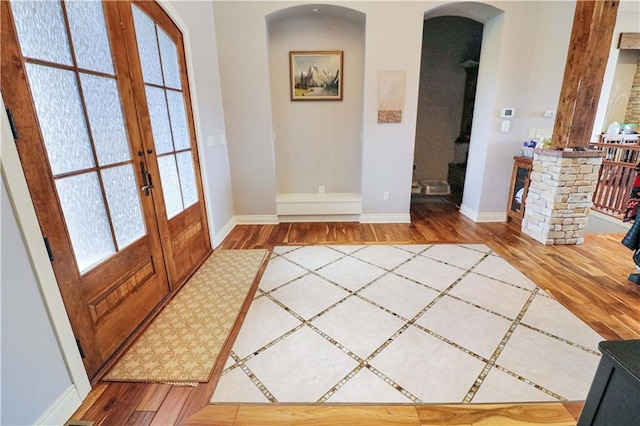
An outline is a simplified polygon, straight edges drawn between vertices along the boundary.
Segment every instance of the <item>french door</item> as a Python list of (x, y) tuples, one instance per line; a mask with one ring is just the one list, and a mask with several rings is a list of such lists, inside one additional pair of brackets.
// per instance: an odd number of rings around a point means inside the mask
[(122, 350), (166, 298), (172, 296), (211, 251), (204, 205), (181, 32), (156, 2), (44, 1), (13, 0), (1, 3), (1, 91), (17, 129), (17, 146), (43, 235), (50, 249), (54, 271), (90, 377), (96, 377), (112, 357)]

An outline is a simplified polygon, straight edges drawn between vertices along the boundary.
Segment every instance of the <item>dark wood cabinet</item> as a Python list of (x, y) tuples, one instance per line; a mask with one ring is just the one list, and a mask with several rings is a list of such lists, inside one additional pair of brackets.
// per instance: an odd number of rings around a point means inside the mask
[(599, 346), (602, 356), (578, 422), (578, 426), (597, 425), (640, 425), (640, 340), (628, 340), (624, 341), (609, 341), (601, 342)]
[(524, 215), (526, 199), (530, 181), (529, 177), (532, 169), (532, 159), (528, 157), (515, 156), (509, 194), (507, 202), (507, 221), (521, 222)]

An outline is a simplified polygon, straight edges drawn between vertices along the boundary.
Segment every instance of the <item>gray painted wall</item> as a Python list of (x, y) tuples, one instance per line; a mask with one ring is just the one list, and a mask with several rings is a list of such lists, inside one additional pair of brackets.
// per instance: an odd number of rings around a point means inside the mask
[[(475, 167), (468, 169), (471, 184), (465, 192), (463, 203), (471, 211), (485, 213), (494, 220), (504, 219), (508, 186), (514, 155), (518, 154), (530, 128), (551, 128), (554, 120), (542, 118), (544, 110), (556, 108), (561, 84), (575, 2), (524, 1), (520, 2), (490, 2), (495, 8), (474, 2), (479, 7), (505, 11), (493, 19), (484, 17), (485, 30), (481, 63), (479, 82), (485, 96), (476, 106), (472, 144)], [(334, 2), (366, 15), (362, 113), (352, 118), (357, 123), (362, 116), (363, 129), (361, 190), (364, 214), (395, 218), (405, 214), (408, 218), (416, 128), (423, 23), (425, 12), (444, 6), (444, 2), (426, 1), (422, 2)], [(274, 215), (277, 194), (273, 99), (281, 95), (272, 93), (266, 17), (301, 2), (217, 1), (213, 5), (225, 121), (229, 143), (229, 157), (236, 215)], [(405, 70), (407, 77), (405, 107), (402, 124), (377, 124), (377, 72), (385, 70)], [(501, 133), (499, 112), (502, 107), (515, 107), (517, 112), (509, 133)], [(313, 167), (315, 159), (310, 157), (304, 165)], [(382, 199), (385, 191), (391, 192), (388, 200)]]
[(189, 80), (194, 111), (200, 160), (205, 190), (205, 197), (212, 239), (217, 235), (233, 217), (234, 212), (224, 118), (222, 106), (215, 29), (213, 21), (213, 10), (211, 2), (199, 1), (175, 1), (170, 3), (162, 3), (165, 7), (171, 6), (170, 13), (183, 32), (188, 63)]
[[(319, 186), (324, 186), (327, 193), (344, 192), (360, 192), (362, 147), (361, 143), (364, 60), (364, 15), (356, 13), (338, 13), (347, 9), (323, 5), (318, 7), (318, 12), (311, 15), (293, 16), (281, 14), (267, 20), (270, 63), (271, 85), (275, 139), (275, 161), (278, 193), (317, 193)], [(289, 51), (337, 50), (344, 51), (343, 101), (291, 101), (289, 86)]]
[(4, 425), (14, 425), (33, 424), (60, 396), (72, 383), (65, 365), (46, 310), (39, 289), (7, 192), (3, 178), (0, 191), (1, 227), (1, 259), (2, 267), (0, 275), (1, 314), (1, 414), (0, 423)]

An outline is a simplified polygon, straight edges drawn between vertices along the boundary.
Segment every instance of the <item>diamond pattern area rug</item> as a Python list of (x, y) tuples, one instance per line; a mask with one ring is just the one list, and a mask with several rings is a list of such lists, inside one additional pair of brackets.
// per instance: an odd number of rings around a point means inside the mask
[(603, 339), (518, 270), (482, 244), (437, 244), (427, 245), (279, 246), (275, 248), (211, 401), (217, 403), (483, 403), (585, 400), (600, 358), (597, 345)]
[(103, 379), (109, 381), (146, 382), (161, 382), (187, 384), (208, 381), (215, 363), (245, 301), (248, 293), (268, 253), (266, 250), (218, 250), (212, 254), (130, 348)]

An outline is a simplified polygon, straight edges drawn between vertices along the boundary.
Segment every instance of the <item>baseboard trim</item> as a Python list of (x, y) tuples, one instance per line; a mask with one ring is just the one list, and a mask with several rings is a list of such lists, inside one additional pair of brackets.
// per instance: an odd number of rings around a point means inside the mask
[(278, 218), (280, 223), (310, 222), (356, 222), (356, 223), (360, 221), (360, 214), (337, 214), (319, 215), (309, 214), (307, 215), (279, 215)]
[(35, 422), (34, 424), (44, 425), (65, 424), (75, 411), (80, 407), (82, 400), (75, 386), (71, 384), (56, 400)]
[(486, 222), (502, 222), (506, 221), (507, 217), (506, 212), (496, 212), (480, 213), (474, 210), (463, 204), (458, 211), (473, 221), (477, 223)]
[(312, 217), (318, 215), (336, 216), (349, 215), (360, 215), (362, 212), (362, 199), (359, 193), (282, 193), (277, 195), (276, 200), (276, 209), (278, 216), (296, 216), (303, 217), (307, 216)]
[(263, 225), (278, 224), (279, 222), (277, 215), (237, 215), (234, 217), (235, 225)]
[(360, 223), (411, 223), (411, 218), (409, 213), (404, 214), (364, 214), (360, 215)]
[(236, 224), (236, 217), (234, 216), (216, 233), (213, 240), (214, 248), (218, 247), (234, 228)]

